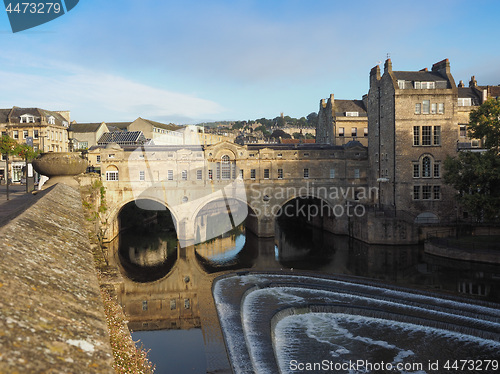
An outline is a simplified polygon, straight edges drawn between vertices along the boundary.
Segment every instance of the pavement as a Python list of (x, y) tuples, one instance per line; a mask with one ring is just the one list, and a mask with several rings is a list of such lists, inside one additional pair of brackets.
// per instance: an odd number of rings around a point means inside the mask
[(9, 200), (7, 200), (6, 188), (6, 184), (0, 184), (0, 227), (4, 226), (8, 222), (16, 217), (37, 201), (44, 193), (42, 192), (35, 191), (28, 193), (26, 191), (26, 185), (21, 185), (17, 184), (13, 185), (9, 185)]

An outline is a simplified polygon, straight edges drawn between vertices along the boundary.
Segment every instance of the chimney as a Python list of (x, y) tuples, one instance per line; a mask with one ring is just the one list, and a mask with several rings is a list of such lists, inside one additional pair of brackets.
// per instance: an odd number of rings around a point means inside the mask
[(460, 81), (458, 85), (459, 88), (461, 88), (465, 87), (463, 80), (460, 80)]
[(385, 62), (384, 67), (384, 73), (388, 72), (392, 72), (392, 64), (391, 59), (387, 59)]
[(370, 73), (370, 77), (376, 76), (374, 77), (378, 80), (380, 80), (381, 76), (380, 70), (380, 66), (378, 65), (377, 65), (371, 69)]
[(469, 87), (477, 87), (477, 80), (476, 82), (475, 76), (472, 76), (470, 81), (469, 82)]
[(432, 72), (436, 72), (445, 77), (450, 74), (450, 64), (448, 59), (445, 59), (441, 61), (436, 63), (432, 66)]

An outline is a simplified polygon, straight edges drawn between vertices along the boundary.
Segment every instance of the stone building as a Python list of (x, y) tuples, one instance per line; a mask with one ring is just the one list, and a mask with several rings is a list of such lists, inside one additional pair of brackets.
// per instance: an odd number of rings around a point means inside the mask
[[(466, 133), (470, 110), (477, 108), (489, 97), (500, 97), (500, 86), (479, 86), (473, 76), (466, 88), (462, 81), (457, 86), (451, 73), (448, 59), (435, 63), (430, 70), (426, 68), (418, 71), (393, 71), (392, 63), (390, 59), (385, 61), (383, 75), (378, 65), (370, 71), (370, 86), (368, 94), (361, 100), (335, 100), (332, 94), (328, 100), (321, 100), (317, 133), (317, 143), (340, 145), (347, 138), (357, 139), (368, 146), (369, 163), (367, 171), (370, 186), (379, 187), (379, 198), (375, 206), (380, 210), (407, 213), (405, 217), (414, 217), (414, 222), (431, 223), (453, 221), (462, 216), (454, 201), (455, 190), (443, 183), (443, 163), (447, 156), (455, 156), (459, 150), (481, 151), (482, 144), (480, 139), (470, 139)], [(366, 126), (364, 137), (360, 137), (359, 129)]]
[[(34, 150), (39, 150), (43, 152), (68, 152), (68, 134), (67, 130), (70, 122), (70, 111), (50, 111), (38, 108), (22, 108), (14, 106), (13, 108), (7, 109), (0, 109), (0, 134), (9, 136), (21, 144), (26, 143), (33, 146)], [(13, 182), (20, 182), (23, 174), (22, 170), (25, 165), (25, 160), (13, 157), (11, 161), (10, 169), (11, 173), (10, 177)], [(6, 166), (2, 155), (2, 160), (0, 163), (0, 175), (5, 176)]]
[(342, 145), (352, 140), (358, 141), (366, 147), (368, 144), (368, 127), (367, 114), (365, 100), (335, 100), (332, 93), (327, 100), (321, 99), (318, 115), (318, 125), (316, 133), (316, 142), (322, 144)]
[(104, 133), (106, 133), (110, 131), (106, 123), (102, 122), (103, 123), (72, 123), (68, 130), (70, 147), (71, 151), (84, 150), (97, 145), (98, 141)]

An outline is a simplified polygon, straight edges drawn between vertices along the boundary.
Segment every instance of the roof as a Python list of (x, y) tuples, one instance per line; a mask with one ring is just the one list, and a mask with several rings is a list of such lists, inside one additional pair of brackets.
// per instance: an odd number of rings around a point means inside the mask
[(104, 133), (98, 141), (98, 145), (105, 145), (111, 143), (116, 143), (120, 145), (124, 145), (143, 144), (146, 140), (146, 139), (141, 131), (116, 131)]
[(180, 126), (178, 126), (174, 124), (166, 124), (150, 120), (139, 117), (138, 119), (140, 119), (150, 124), (155, 127), (161, 128), (172, 131), (176, 131), (184, 127)]
[(282, 144), (302, 144), (300, 143), (307, 144), (313, 144), (315, 143), (315, 139), (296, 139), (285, 138), (281, 139)]
[(112, 127), (119, 130), (123, 131), (124, 130), (126, 131), (131, 123), (132, 122), (105, 122), (111, 132), (111, 129)]
[(72, 131), (78, 133), (83, 133), (96, 132), (103, 123), (72, 123), (69, 128), (68, 131)]
[(466, 98), (477, 99), (477, 100), (481, 99), (481, 96), (479, 94), (477, 89), (470, 87), (458, 87), (458, 97), (461, 98)]
[(449, 80), (438, 73), (429, 71), (394, 71), (393, 73), (397, 80), (413, 81), (428, 82), (446, 81)]
[(366, 108), (364, 102), (361, 100), (339, 100), (335, 99), (334, 101), (335, 111), (336, 113), (353, 112), (357, 112), (361, 114), (366, 114)]
[[(14, 106), (12, 109), (4, 109), (0, 110), (2, 112), (1, 117), (2, 120), (6, 119), (5, 123), (11, 123), (13, 124), (20, 123), (20, 117), (26, 114), (31, 115), (35, 118), (35, 122), (40, 122), (39, 118), (46, 117), (54, 117), (56, 125), (63, 126), (67, 127), (69, 124), (67, 120), (59, 113), (38, 108), (22, 108)], [(6, 111), (9, 111), (7, 118), (4, 118)]]

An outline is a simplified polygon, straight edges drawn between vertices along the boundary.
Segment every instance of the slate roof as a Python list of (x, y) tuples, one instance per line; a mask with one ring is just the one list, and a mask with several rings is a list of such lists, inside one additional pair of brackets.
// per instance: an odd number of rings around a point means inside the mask
[(69, 125), (68, 121), (59, 113), (38, 108), (22, 108), (14, 106), (12, 109), (0, 109), (0, 123), (5, 123), (16, 124), (20, 123), (20, 117), (25, 114), (32, 115), (35, 119), (35, 123), (40, 123), (40, 117), (46, 117), (53, 116), (55, 120), (55, 125), (63, 126), (63, 122)]
[(352, 112), (357, 112), (361, 115), (366, 114), (366, 108), (364, 102), (361, 100), (338, 100), (334, 99), (335, 112), (337, 113)]
[(413, 81), (428, 82), (447, 81), (447, 79), (438, 73), (429, 71), (394, 71), (393, 73), (397, 80)]
[(103, 123), (75, 123), (71, 124), (68, 130), (68, 131), (72, 131), (76, 133), (83, 133), (96, 132), (102, 124)]

